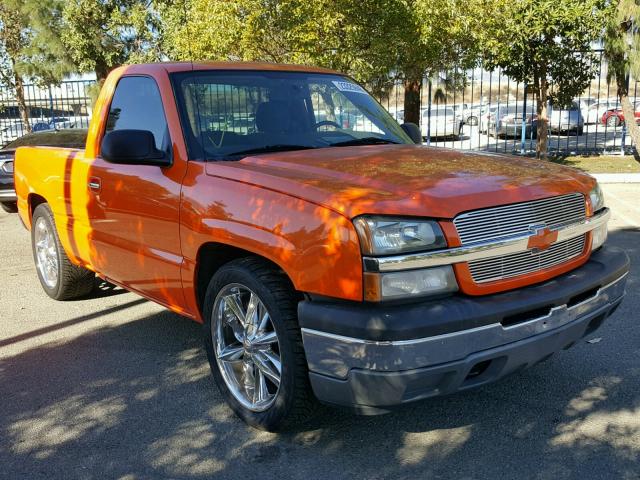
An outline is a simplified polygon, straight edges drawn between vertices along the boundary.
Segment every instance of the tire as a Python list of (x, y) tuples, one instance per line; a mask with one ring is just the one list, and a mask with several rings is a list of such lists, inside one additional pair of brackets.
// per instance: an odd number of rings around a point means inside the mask
[(617, 128), (621, 123), (620, 118), (616, 115), (612, 115), (607, 118), (606, 122), (606, 126), (611, 127)]
[(576, 131), (576, 136), (582, 136), (584, 133), (584, 128), (582, 127), (578, 127)]
[[(95, 273), (72, 263), (61, 245), (52, 212), (47, 204), (41, 204), (36, 207), (33, 215), (31, 232), (33, 256), (39, 280), (45, 292), (52, 298), (56, 300), (69, 300), (89, 295), (93, 291), (95, 284)], [(51, 265), (51, 270), (47, 269), (47, 265)]]
[[(297, 305), (300, 298), (283, 272), (261, 258), (249, 257), (229, 262), (218, 270), (211, 280), (207, 289), (204, 305), (205, 322), (203, 331), (206, 351), (215, 382), (226, 402), (239, 417), (251, 426), (268, 431), (280, 431), (299, 426), (309, 420), (318, 410), (319, 405), (312, 393), (300, 330), (297, 320)], [(234, 309), (227, 306), (233, 302), (240, 307), (242, 315), (247, 315), (249, 300), (254, 295), (259, 300), (254, 325), (258, 323), (258, 317), (265, 319), (264, 311), (270, 316), (264, 327), (251, 330), (250, 322), (239, 321)], [(257, 338), (265, 338), (274, 333), (277, 338), (266, 347), (251, 345)], [(277, 363), (264, 361), (277, 356), (281, 367), (280, 372), (273, 368)], [(281, 373), (277, 383), (273, 381), (269, 372)], [(255, 399), (260, 396), (260, 390), (265, 390), (265, 400)], [(262, 382), (265, 388), (250, 388), (249, 383), (255, 387)], [(264, 368), (264, 362), (271, 368)]]
[(469, 118), (468, 116), (466, 123), (471, 126), (475, 126), (478, 125), (478, 118), (475, 116), (470, 116)]
[(15, 202), (8, 202), (4, 203), (0, 203), (0, 206), (5, 212), (10, 213), (17, 213), (18, 209), (17, 208), (17, 203)]

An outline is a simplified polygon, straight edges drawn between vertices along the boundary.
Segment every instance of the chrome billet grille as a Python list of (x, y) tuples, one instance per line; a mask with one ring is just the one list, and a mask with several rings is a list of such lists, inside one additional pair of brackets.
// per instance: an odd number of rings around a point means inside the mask
[(584, 195), (577, 193), (538, 200), (473, 211), (459, 215), (453, 220), (462, 245), (483, 241), (488, 241), (508, 236), (529, 234), (529, 225), (547, 224), (546, 226), (553, 229), (568, 224), (582, 222), (586, 220), (586, 203)]
[(501, 280), (514, 277), (559, 265), (579, 256), (583, 253), (585, 245), (585, 234), (580, 236), (556, 243), (546, 250), (541, 251), (535, 250), (526, 251), (499, 257), (469, 262), (469, 267), (472, 278), (476, 283), (482, 283)]

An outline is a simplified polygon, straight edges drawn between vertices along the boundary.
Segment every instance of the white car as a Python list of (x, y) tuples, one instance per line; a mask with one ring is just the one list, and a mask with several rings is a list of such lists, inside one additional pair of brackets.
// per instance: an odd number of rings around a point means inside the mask
[(462, 119), (451, 107), (437, 107), (431, 109), (431, 117), (429, 123), (429, 110), (423, 111), (421, 130), (423, 138), (450, 137), (457, 138), (460, 134)]

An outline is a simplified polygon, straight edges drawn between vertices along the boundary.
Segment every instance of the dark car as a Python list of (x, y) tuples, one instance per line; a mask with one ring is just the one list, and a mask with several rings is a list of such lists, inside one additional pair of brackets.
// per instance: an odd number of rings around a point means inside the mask
[(48, 146), (74, 148), (84, 148), (87, 135), (87, 129), (63, 129), (61, 130), (52, 130), (32, 133), (22, 136), (8, 144), (0, 150), (0, 207), (7, 212), (14, 213), (17, 211), (16, 202), (16, 194), (14, 188), (13, 164), (16, 148), (24, 146)]

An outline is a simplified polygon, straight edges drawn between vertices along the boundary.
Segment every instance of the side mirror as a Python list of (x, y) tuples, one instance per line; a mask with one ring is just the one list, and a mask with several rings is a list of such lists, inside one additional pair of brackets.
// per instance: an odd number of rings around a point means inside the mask
[(106, 133), (101, 144), (101, 155), (104, 160), (111, 163), (119, 164), (142, 165), (165, 167), (171, 165), (171, 159), (166, 153), (159, 150), (155, 147), (155, 140), (153, 135), (150, 131), (142, 130), (117, 130)]
[(423, 143), (422, 134), (419, 126), (413, 123), (408, 122), (401, 124), (401, 127), (405, 133), (409, 136), (414, 143), (420, 145)]

